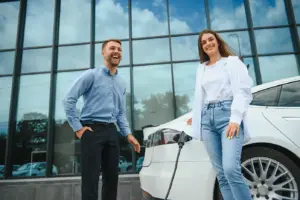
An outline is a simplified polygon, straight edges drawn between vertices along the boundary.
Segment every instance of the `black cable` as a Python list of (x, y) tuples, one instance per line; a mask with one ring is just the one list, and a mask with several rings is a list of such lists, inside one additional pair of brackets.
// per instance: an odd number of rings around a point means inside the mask
[(172, 176), (169, 186), (166, 196), (164, 200), (167, 200), (168, 197), (171, 189), (172, 187), (173, 181), (177, 170), (178, 162), (181, 151), (181, 150), (183, 147), (185, 142), (186, 136), (187, 135), (183, 132), (181, 132), (181, 133), (178, 140), (179, 149), (177, 155), (176, 161), (175, 162), (175, 166)]

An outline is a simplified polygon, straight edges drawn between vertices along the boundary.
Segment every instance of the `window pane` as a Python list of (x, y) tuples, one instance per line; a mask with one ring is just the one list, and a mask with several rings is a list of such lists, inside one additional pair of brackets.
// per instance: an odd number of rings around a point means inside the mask
[[(58, 73), (57, 80), (57, 85), (55, 116), (55, 131), (54, 154), (54, 164), (58, 169), (58, 173), (66, 175), (69, 174), (80, 174), (81, 171), (80, 166), (81, 153), (80, 146), (80, 140), (78, 139), (66, 120), (66, 116), (62, 105), (62, 101), (65, 96), (67, 91), (75, 80), (84, 72), (82, 70), (77, 72), (68, 72)], [(128, 143), (120, 134), (121, 156), (120, 160), (125, 158), (126, 162), (121, 163), (119, 164), (120, 172), (125, 172), (132, 167), (131, 149), (129, 148)], [(129, 68), (120, 68), (119, 72), (127, 84), (127, 93), (126, 97), (127, 109), (127, 118), (130, 123), (130, 73)], [(84, 104), (81, 96), (77, 103), (77, 114), (79, 115)]]
[(174, 37), (171, 39), (172, 45), (172, 56), (173, 61), (184, 60), (195, 59), (199, 59), (198, 50), (198, 44), (197, 46), (198, 40), (198, 35), (194, 36), (188, 36), (178, 37)]
[(50, 45), (52, 44), (53, 32), (54, 10), (54, 0), (38, 0), (40, 1), (32, 0), (28, 0), (27, 6), (26, 17), (25, 29), (24, 42), (24, 47), (35, 46)]
[(1, 95), (0, 102), (0, 178), (3, 178), (4, 174), (5, 152), (6, 150), (6, 142), (8, 134), (8, 125), (9, 115), (11, 87), (12, 82), (12, 78), (10, 77), (0, 77), (0, 97)]
[(0, 74), (11, 74), (13, 73), (14, 65), (15, 51), (12, 51), (8, 52), (1, 52), (0, 55)]
[(60, 44), (65, 43), (70, 43), (89, 42), (90, 40), (90, 16), (91, 6), (90, 1), (74, 0), (65, 0), (61, 2), (60, 25), (59, 42)]
[(247, 55), (251, 55), (251, 49), (249, 35), (248, 31), (243, 31), (239, 32), (232, 32), (220, 33), (220, 35), (222, 38), (222, 39), (226, 41), (226, 42), (234, 52), (235, 54), (240, 56)]
[(252, 100), (251, 105), (264, 106), (277, 106), (277, 97), (280, 90), (280, 87), (275, 87), (273, 88), (268, 89), (258, 92), (254, 93), (253, 96), (253, 102)]
[(21, 72), (24, 73), (34, 72), (49, 71), (51, 70), (52, 52), (52, 48), (49, 48), (45, 49), (36, 49), (24, 50), (23, 52), (22, 61)]
[(251, 77), (253, 81), (253, 86), (257, 85), (256, 77), (255, 72), (253, 58), (244, 58), (244, 61), (242, 61), (246, 64), (244, 65), (247, 65), (249, 74)]
[(257, 50), (259, 54), (271, 53), (288, 52), (292, 52), (294, 51), (291, 38), (290, 32), (288, 28), (278, 28), (276, 29), (255, 30), (255, 37), (257, 46)]
[[(127, 41), (123, 41), (122, 44), (122, 59), (120, 63), (120, 65), (129, 65), (129, 42)], [(95, 67), (103, 66), (104, 62), (104, 60), (102, 54), (101, 55), (102, 49), (102, 43), (95, 45)]]
[(293, 10), (294, 8), (294, 13), (296, 21), (296, 23), (300, 23), (300, 1), (298, 0), (292, 0)]
[(283, 85), (279, 101), (279, 106), (292, 107), (300, 107), (300, 81), (296, 81), (298, 82), (295, 82)]
[(299, 73), (297, 68), (297, 64), (296, 60), (295, 55), (284, 55), (280, 56), (273, 56), (259, 57), (260, 68), (263, 82), (264, 83), (285, 78), (291, 77), (299, 75)]
[(152, 124), (160, 124), (168, 121), (174, 118), (173, 102), (173, 98), (171, 80), (171, 70), (170, 65), (156, 65), (154, 66), (148, 66), (134, 67), (134, 76), (133, 74), (134, 82), (134, 103), (135, 130), (139, 130), (142, 126)]
[(245, 11), (243, 0), (210, 0), (209, 3), (210, 18), (211, 22), (211, 26), (213, 30), (224, 30), (240, 28), (246, 28), (247, 26)]
[(59, 47), (58, 58), (58, 68), (59, 70), (70, 69), (78, 69), (89, 68), (90, 66), (90, 45), (81, 45), (79, 46), (75, 46)]
[(269, 26), (286, 25), (288, 24), (285, 5), (284, 0), (265, 0), (263, 1), (249, 1), (250, 5), (251, 12), (253, 24), (254, 27)]
[(135, 64), (159, 62), (166, 61), (170, 61), (169, 41), (166, 37), (162, 39), (158, 39), (144, 40), (133, 41), (133, 63)]
[(128, 7), (128, 0), (116, 0), (112, 1), (96, 1), (96, 23), (95, 27), (96, 31), (96, 40), (99, 41), (105, 40), (111, 38), (124, 39), (129, 38), (129, 34)]
[(173, 64), (174, 74), (175, 95), (176, 99), (176, 117), (178, 117), (185, 114), (191, 110), (194, 98), (195, 88), (196, 75), (197, 67), (199, 66), (199, 62), (193, 62), (189, 63)]
[(170, 23), (171, 33), (174, 34), (178, 34), (195, 32), (199, 32), (204, 29), (207, 28), (207, 24), (205, 8), (204, 0), (191, 1), (188, 3), (184, 0), (169, 0)]
[(166, 1), (148, 0), (149, 1), (132, 0), (132, 31), (133, 37), (142, 37), (162, 35), (167, 35), (168, 33), (168, 25), (167, 14)]
[(18, 1), (14, 2), (0, 3), (0, 36), (1, 40), (0, 45), (0, 49), (15, 48), (16, 43), (17, 31), (18, 21), (19, 9), (20, 5), (19, 7), (20, 2)]
[[(26, 176), (45, 176), (46, 172), (47, 137), (48, 121), (50, 74), (40, 74), (38, 75), (23, 75), (20, 79), (20, 88), (18, 105), (17, 110), (17, 120), (15, 141), (12, 158), (13, 164), (18, 165), (22, 166), (13, 172), (13, 176), (21, 177)], [(53, 165), (53, 173), (57, 173), (57, 168)]]

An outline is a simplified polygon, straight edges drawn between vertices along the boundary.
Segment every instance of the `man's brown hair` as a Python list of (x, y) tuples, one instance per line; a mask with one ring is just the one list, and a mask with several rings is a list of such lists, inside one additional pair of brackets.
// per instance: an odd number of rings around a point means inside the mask
[(120, 40), (118, 39), (107, 39), (109, 40), (105, 40), (102, 45), (102, 51), (104, 49), (108, 42), (112, 42), (111, 41), (119, 43), (121, 45), (122, 45)]

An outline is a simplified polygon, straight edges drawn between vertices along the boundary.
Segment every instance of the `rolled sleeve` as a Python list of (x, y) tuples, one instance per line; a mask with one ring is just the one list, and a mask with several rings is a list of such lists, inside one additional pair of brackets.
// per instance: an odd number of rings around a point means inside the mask
[(88, 70), (82, 74), (73, 84), (67, 93), (64, 99), (63, 100), (63, 105), (67, 120), (69, 124), (73, 130), (75, 132), (81, 129), (82, 128), (82, 124), (80, 122), (79, 116), (77, 116), (77, 114), (76, 105), (79, 98), (89, 89), (92, 84), (93, 80), (93, 74), (91, 70)]
[(231, 108), (231, 113), (230, 122), (233, 122), (239, 124), (242, 122), (245, 112), (247, 112), (249, 105), (251, 102), (253, 97), (252, 96), (251, 88), (253, 85), (253, 81), (248, 72), (246, 65), (237, 57), (232, 57), (231, 59), (230, 57), (230, 62), (228, 63), (231, 86), (233, 94), (233, 100)]

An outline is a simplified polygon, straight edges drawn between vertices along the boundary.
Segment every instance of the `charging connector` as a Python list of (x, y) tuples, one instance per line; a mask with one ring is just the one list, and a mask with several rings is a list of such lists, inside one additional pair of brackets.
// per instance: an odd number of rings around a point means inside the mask
[(183, 130), (179, 135), (178, 142), (179, 149), (177, 154), (176, 163), (175, 161), (175, 166), (169, 186), (166, 196), (164, 200), (167, 200), (168, 197), (171, 189), (172, 187), (173, 181), (177, 170), (178, 162), (181, 151), (181, 150), (183, 147), (187, 139), (187, 136)]

